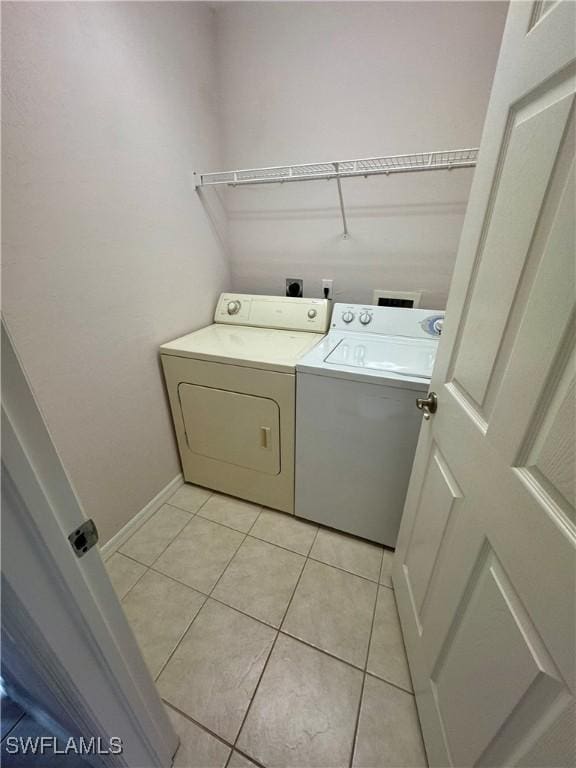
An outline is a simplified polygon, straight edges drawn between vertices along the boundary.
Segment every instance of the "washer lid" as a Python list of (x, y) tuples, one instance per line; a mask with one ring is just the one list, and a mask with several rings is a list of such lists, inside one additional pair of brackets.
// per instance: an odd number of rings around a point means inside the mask
[(438, 343), (435, 339), (422, 339), (341, 331), (334, 330), (299, 360), (296, 367), (298, 372), (307, 373), (333, 378), (340, 378), (385, 386), (402, 387), (422, 391), (426, 389), (430, 380)]
[(430, 377), (432, 373), (437, 347), (437, 343), (432, 340), (414, 339), (395, 337), (378, 337), (366, 335), (364, 339), (352, 338), (342, 338), (324, 359), (325, 363), (331, 366), (346, 366), (360, 369), (394, 373), (405, 376)]
[(315, 333), (226, 325), (217, 323), (179, 338), (160, 347), (161, 353), (191, 358), (284, 372), (293, 372), (298, 359), (320, 341), (324, 336)]

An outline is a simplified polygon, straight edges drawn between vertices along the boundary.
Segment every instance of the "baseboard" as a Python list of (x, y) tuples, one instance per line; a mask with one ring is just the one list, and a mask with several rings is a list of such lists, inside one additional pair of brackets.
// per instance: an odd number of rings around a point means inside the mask
[(124, 526), (108, 541), (100, 548), (100, 554), (105, 561), (148, 519), (167, 501), (184, 481), (181, 472), (171, 481), (152, 499)]

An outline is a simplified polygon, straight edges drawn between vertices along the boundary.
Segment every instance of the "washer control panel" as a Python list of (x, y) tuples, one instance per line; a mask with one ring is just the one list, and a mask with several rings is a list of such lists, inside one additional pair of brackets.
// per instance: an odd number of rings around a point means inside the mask
[(215, 323), (222, 323), (276, 329), (324, 333), (329, 329), (331, 302), (325, 299), (314, 299), (223, 293), (220, 297), (215, 312), (214, 319)]
[(385, 307), (369, 305), (341, 304), (335, 304), (330, 327), (333, 329), (417, 338), (439, 338), (442, 332), (445, 312), (437, 310)]

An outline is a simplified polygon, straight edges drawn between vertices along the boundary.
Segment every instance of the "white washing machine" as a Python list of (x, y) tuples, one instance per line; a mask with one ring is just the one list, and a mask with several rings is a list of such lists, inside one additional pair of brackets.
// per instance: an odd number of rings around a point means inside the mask
[(301, 299), (225, 293), (221, 295), (215, 311), (214, 324), (163, 345), (160, 352), (185, 480), (282, 511), (294, 513), (295, 364), (299, 357), (311, 349), (325, 334), (329, 321), (329, 302), (322, 299)]
[(296, 515), (390, 546), (395, 547), (422, 416), (416, 407), (415, 398), (426, 396), (445, 313), (427, 310), (337, 304), (334, 309), (329, 335), (297, 363), (296, 495), (295, 506)]

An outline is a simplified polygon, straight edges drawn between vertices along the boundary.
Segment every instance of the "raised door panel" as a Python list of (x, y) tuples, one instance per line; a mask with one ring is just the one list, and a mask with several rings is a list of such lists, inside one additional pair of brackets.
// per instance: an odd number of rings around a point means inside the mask
[(178, 386), (178, 392), (188, 447), (195, 454), (229, 464), (272, 475), (277, 475), (280, 471), (279, 406), (271, 399), (184, 383)]
[[(525, 464), (540, 431), (550, 429), (547, 413), (552, 414), (559, 405), (554, 391), (562, 377), (561, 389), (569, 385), (574, 364), (570, 359), (574, 348), (576, 308), (575, 279), (575, 265), (576, 240), (574, 226), (575, 189), (574, 170), (574, 135), (570, 132), (570, 154), (559, 169), (558, 189), (554, 195), (555, 203), (542, 219), (545, 224), (537, 242), (538, 260), (531, 271), (527, 271), (515, 309), (518, 320), (508, 329), (502, 343), (499, 381), (492, 398), (490, 425), (487, 434), (509, 463), (519, 467)], [(564, 416), (570, 420), (570, 410), (564, 410)]]
[(511, 753), (524, 735), (545, 719), (551, 708), (569, 695), (526, 609), (492, 547), (486, 538), (431, 675), (431, 680), (448, 752), (454, 766), (507, 764)]
[(467, 310), (455, 348), (452, 377), (455, 384), (474, 407), (483, 421), (487, 421), (484, 404), (502, 339), (530, 251), (531, 246), (572, 109), (574, 85), (572, 78), (568, 78), (549, 90), (523, 103), (512, 113), (501, 152), (500, 167), (492, 193), (493, 201), (487, 208), (483, 234), (479, 244), (478, 269), (472, 280)]
[(437, 446), (433, 446), (425, 473), (412, 530), (407, 549), (407, 555), (404, 567), (414, 613), (419, 633), (422, 634), (427, 596), (430, 592), (433, 581), (433, 574), (439, 560), (440, 547), (447, 533), (450, 520), (457, 506), (456, 502), (463, 497), (461, 492)]
[(574, 361), (572, 361), (571, 370), (567, 372), (556, 392), (544, 423), (544, 427), (532, 454), (527, 462), (530, 469), (540, 474), (564, 503), (567, 514), (574, 521), (576, 474), (576, 460), (574, 438), (576, 432), (575, 405), (576, 399), (576, 382), (573, 369)]

